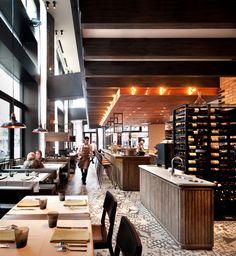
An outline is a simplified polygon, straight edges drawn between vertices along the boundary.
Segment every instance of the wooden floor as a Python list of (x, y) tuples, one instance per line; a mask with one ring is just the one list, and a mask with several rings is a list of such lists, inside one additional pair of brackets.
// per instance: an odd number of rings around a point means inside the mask
[(77, 167), (75, 171), (75, 173), (70, 175), (70, 178), (65, 188), (66, 190), (66, 194), (71, 195), (75, 195), (79, 194), (83, 195), (87, 195), (90, 190), (99, 189), (99, 186), (95, 170), (95, 168), (94, 164), (91, 163), (88, 172), (88, 174), (86, 182), (88, 184), (84, 185), (82, 184), (81, 177), (81, 172), (79, 168)]

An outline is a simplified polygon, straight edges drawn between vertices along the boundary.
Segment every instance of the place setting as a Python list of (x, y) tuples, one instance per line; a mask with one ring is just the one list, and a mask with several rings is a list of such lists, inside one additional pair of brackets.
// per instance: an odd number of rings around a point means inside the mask
[(19, 211), (24, 210), (22, 211), (34, 210), (38, 210), (38, 209), (42, 210), (46, 209), (47, 205), (47, 198), (45, 197), (40, 197), (42, 198), (28, 199), (23, 199), (17, 204), (15, 208), (11, 209), (14, 211)]
[(76, 226), (67, 226), (61, 225), (59, 226), (57, 225), (59, 214), (57, 211), (52, 211), (47, 213), (48, 219), (48, 227), (50, 228), (54, 228), (52, 235), (50, 239), (50, 243), (56, 243), (55, 246), (57, 249), (57, 251), (65, 252), (66, 251), (75, 251), (86, 252), (87, 250), (87, 244), (90, 240), (90, 234), (87, 226), (82, 227)]
[(8, 176), (8, 174), (3, 173), (5, 174), (1, 173), (0, 173), (0, 180), (3, 180), (7, 178)]
[(0, 226), (0, 248), (10, 248), (8, 249), (15, 248), (22, 248), (26, 246), (27, 244), (28, 236), (29, 232), (29, 228), (27, 227), (18, 227), (17, 225), (11, 224), (13, 225), (4, 226)]

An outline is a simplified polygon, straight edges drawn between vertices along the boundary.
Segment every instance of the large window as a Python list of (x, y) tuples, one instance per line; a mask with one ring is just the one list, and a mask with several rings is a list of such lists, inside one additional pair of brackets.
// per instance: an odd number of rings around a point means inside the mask
[[(10, 155), (10, 142), (11, 143), (15, 146), (11, 148), (14, 148), (14, 158), (18, 158), (21, 157), (21, 134), (20, 129), (14, 129), (14, 141), (9, 141), (9, 130), (7, 129), (1, 128), (0, 131), (0, 161), (5, 159), (9, 159), (13, 154), (13, 152), (12, 151)], [(13, 77), (5, 70), (3, 66), (0, 65), (0, 76), (1, 78), (0, 91), (3, 92), (8, 95), (19, 101), (21, 101), (21, 86), (19, 82), (15, 78), (13, 81)], [(8, 100), (10, 101), (5, 100), (2, 98), (0, 98), (0, 124), (1, 124), (10, 120), (10, 104), (13, 104), (13, 100)], [(14, 110), (16, 117), (17, 120), (21, 120), (21, 109), (15, 106)]]
[[(21, 156), (21, 129), (14, 129), (14, 158), (20, 158)], [(14, 111), (19, 120), (21, 116), (21, 111), (18, 107), (14, 107)]]
[[(9, 158), (9, 150), (8, 129), (0, 129), (0, 161), (4, 160)], [(0, 100), (0, 107), (1, 105), (0, 112), (0, 122), (1, 124), (9, 120), (9, 111), (10, 107), (9, 103), (1, 99)]]

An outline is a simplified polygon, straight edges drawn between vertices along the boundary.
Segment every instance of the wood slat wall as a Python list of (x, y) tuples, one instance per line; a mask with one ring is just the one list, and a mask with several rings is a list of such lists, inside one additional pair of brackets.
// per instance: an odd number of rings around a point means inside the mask
[(214, 191), (212, 188), (204, 187), (179, 187), (152, 174), (140, 168), (140, 193), (141, 201), (144, 205), (154, 216), (167, 231), (182, 248), (189, 249), (211, 249), (213, 246), (213, 218), (214, 206), (213, 201)]

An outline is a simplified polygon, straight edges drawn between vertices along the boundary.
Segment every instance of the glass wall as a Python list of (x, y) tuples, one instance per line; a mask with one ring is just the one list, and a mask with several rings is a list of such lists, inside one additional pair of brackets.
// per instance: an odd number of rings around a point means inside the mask
[[(8, 133), (8, 129), (0, 129), (0, 161), (4, 160), (9, 158), (9, 152)], [(10, 104), (7, 102), (1, 99), (0, 100), (0, 106), (1, 104), (0, 113), (0, 122), (1, 124), (9, 120), (9, 116)]]
[[(11, 158), (10, 157), (10, 144), (8, 143), (14, 143), (14, 158), (18, 158), (21, 157), (21, 133), (20, 129), (14, 129), (14, 141), (9, 142), (9, 130), (1, 127), (0, 132), (0, 161)], [(20, 81), (15, 80), (4, 68), (4, 67), (0, 65), (0, 78), (1, 76), (0, 92), (2, 92), (10, 96), (10, 97), (14, 97), (15, 100), (21, 101), (21, 86), (19, 82)], [(10, 120), (10, 104), (14, 104), (14, 101), (9, 98), (9, 101), (2, 99), (5, 97), (0, 97), (0, 124), (4, 124), (2, 123), (7, 122)], [(21, 109), (15, 106), (14, 110), (16, 117), (17, 120), (21, 120), (22, 112), (21, 114)]]
[[(14, 129), (14, 158), (20, 158), (21, 156), (21, 129)], [(17, 107), (14, 107), (14, 111), (16, 116), (20, 119), (21, 114), (21, 110)]]

